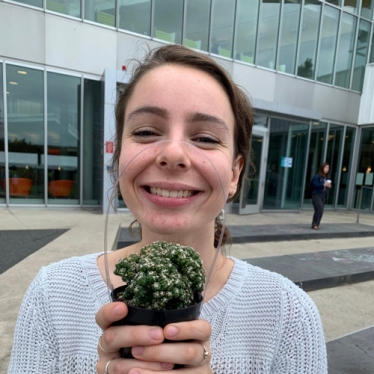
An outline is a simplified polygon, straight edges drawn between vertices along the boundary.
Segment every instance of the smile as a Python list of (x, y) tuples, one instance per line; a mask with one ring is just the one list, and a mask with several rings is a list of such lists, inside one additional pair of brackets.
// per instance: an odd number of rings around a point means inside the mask
[(184, 190), (171, 190), (173, 191), (163, 189), (156, 187), (150, 187), (146, 189), (152, 194), (168, 198), (184, 198), (192, 196), (198, 193), (198, 191)]

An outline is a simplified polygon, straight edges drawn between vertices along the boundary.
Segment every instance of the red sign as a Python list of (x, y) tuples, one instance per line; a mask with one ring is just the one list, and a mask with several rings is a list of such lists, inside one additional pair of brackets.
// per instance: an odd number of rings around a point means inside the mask
[(114, 153), (114, 143), (111, 141), (107, 141), (106, 144), (106, 153)]

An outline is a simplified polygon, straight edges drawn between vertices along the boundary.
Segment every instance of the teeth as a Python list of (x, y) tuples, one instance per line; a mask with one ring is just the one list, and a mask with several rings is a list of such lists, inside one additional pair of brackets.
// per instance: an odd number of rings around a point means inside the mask
[(150, 190), (151, 194), (155, 194), (164, 197), (176, 198), (187, 197), (192, 196), (192, 192), (188, 190), (183, 190), (175, 191), (177, 190), (170, 191), (155, 187), (150, 187)]

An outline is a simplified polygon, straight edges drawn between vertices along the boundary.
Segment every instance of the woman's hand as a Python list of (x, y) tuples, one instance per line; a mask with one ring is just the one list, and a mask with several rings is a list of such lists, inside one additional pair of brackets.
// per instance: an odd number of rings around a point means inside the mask
[[(180, 364), (185, 366), (183, 372), (188, 373), (212, 373), (209, 365), (210, 357), (210, 346), (209, 342), (211, 331), (210, 324), (204, 320), (198, 320), (167, 325), (164, 329), (153, 326), (112, 326), (114, 322), (123, 319), (127, 314), (127, 306), (121, 302), (105, 304), (96, 315), (96, 322), (104, 330), (98, 345), (99, 360), (96, 366), (97, 374), (149, 374), (157, 372), (168, 372), (174, 368), (174, 364)], [(125, 359), (120, 357), (120, 350), (124, 347), (132, 347), (132, 354), (136, 359)], [(165, 339), (169, 339), (167, 343), (161, 344)]]
[[(212, 373), (209, 364), (211, 356), (210, 351), (210, 344), (211, 326), (206, 320), (196, 320), (194, 321), (177, 323), (167, 325), (164, 329), (164, 337), (169, 341), (163, 344), (143, 346), (145, 345), (133, 346), (132, 351), (133, 356), (139, 360), (146, 361), (167, 363), (184, 365), (183, 373)], [(129, 374), (152, 374), (153, 370), (141, 369), (137, 369), (130, 370)]]
[[(132, 359), (124, 359), (120, 357), (120, 349), (124, 347), (142, 346), (147, 347), (151, 345), (158, 345), (164, 341), (163, 328), (151, 326), (112, 326), (113, 323), (124, 318), (128, 314), (127, 306), (122, 302), (116, 302), (104, 305), (96, 315), (96, 321), (103, 331), (103, 333), (98, 343), (98, 348), (99, 360), (96, 366), (97, 373), (102, 374), (129, 373), (132, 368), (146, 369), (150, 373), (170, 370), (175, 366), (171, 363), (153, 362), (151, 360), (143, 361)], [(133, 369), (131, 373), (137, 373)]]

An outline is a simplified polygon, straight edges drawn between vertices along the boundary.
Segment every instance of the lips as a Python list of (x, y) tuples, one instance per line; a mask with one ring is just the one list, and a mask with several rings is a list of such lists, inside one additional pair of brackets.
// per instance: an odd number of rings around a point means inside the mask
[(152, 187), (148, 186), (144, 188), (148, 191), (147, 192), (153, 195), (156, 195), (168, 198), (185, 198), (190, 197), (195, 195), (199, 192), (195, 190), (170, 190), (164, 189), (157, 187)]

